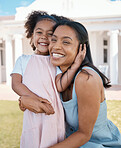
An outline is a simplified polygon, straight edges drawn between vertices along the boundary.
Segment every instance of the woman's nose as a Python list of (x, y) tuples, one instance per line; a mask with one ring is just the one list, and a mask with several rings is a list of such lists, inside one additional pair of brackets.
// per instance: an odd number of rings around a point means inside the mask
[(61, 49), (61, 43), (58, 41), (57, 41), (54, 46), (54, 47), (56, 50)]

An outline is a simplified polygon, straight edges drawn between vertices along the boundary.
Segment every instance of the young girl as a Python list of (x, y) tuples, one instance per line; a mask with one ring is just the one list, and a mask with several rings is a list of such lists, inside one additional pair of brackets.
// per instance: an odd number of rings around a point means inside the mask
[[(20, 145), (21, 148), (46, 148), (52, 145), (64, 140), (65, 133), (64, 118), (63, 108), (62, 107), (58, 92), (57, 92), (55, 84), (56, 69), (50, 62), (50, 60), (48, 48), (52, 34), (52, 29), (54, 25), (58, 22), (54, 16), (56, 15), (50, 16), (46, 12), (34, 11), (29, 15), (25, 25), (27, 36), (27, 38), (31, 38), (30, 43), (33, 49), (36, 52), (32, 55), (24, 55), (20, 56), (16, 62), (15, 66), (11, 75), (12, 77), (12, 87), (15, 92), (20, 96), (25, 96), (27, 104), (29, 104), (31, 98), (36, 99), (38, 102), (31, 104), (30, 110), (26, 109), (24, 112), (23, 124), (23, 128), (22, 133)], [(42, 114), (34, 114), (39, 111)], [(34, 106), (38, 106), (35, 111)], [(23, 110), (28, 107), (24, 106)]]

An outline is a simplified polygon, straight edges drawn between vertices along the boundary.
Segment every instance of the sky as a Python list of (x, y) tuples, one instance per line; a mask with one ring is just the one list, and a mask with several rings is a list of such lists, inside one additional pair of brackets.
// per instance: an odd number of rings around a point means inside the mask
[(6, 16), (15, 15), (16, 13), (16, 7), (24, 7), (29, 5), (36, 0), (0, 0), (0, 16)]

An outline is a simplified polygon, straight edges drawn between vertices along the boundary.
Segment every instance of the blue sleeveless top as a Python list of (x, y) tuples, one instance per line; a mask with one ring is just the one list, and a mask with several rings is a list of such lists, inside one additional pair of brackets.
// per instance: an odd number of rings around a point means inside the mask
[[(81, 148), (116, 148), (121, 148), (121, 135), (118, 129), (111, 121), (107, 119), (107, 107), (106, 100), (104, 100), (101, 104), (100, 102), (100, 107), (98, 117), (93, 130), (91, 138), (87, 143), (80, 147)], [(64, 108), (66, 120), (66, 137), (70, 136), (73, 133), (77, 131), (79, 126), (78, 121), (78, 109), (77, 98), (75, 90), (75, 80), (74, 83), (72, 93), (72, 99), (68, 101), (64, 102), (63, 102), (62, 97), (61, 95), (61, 100)], [(90, 69), (96, 72), (97, 73), (95, 70), (89, 67), (85, 67), (82, 69)], [(76, 76), (77, 76), (79, 72), (78, 72)]]

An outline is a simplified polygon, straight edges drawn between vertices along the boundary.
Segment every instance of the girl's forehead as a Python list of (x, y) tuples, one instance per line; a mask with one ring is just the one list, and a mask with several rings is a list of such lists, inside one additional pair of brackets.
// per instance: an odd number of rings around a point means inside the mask
[(39, 27), (40, 29), (40, 27), (43, 28), (47, 27), (48, 28), (52, 28), (55, 24), (56, 23), (52, 21), (47, 19), (43, 19), (43, 20), (38, 21), (34, 29)]
[(49, 18), (43, 18), (41, 19), (36, 23), (41, 22), (53, 22), (51, 23), (55, 24), (57, 23), (53, 20)]

